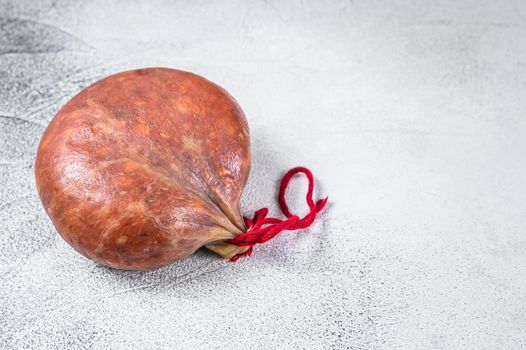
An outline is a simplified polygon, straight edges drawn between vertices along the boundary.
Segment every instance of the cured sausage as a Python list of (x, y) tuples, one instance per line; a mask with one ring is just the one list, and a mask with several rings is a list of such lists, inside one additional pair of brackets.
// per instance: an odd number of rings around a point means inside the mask
[(167, 68), (148, 68), (119, 73), (94, 83), (72, 98), (55, 116), (45, 131), (37, 152), (35, 171), (37, 189), (44, 207), (60, 235), (73, 247), (85, 256), (108, 266), (121, 269), (142, 270), (159, 268), (191, 254), (203, 245), (229, 258), (249, 248), (223, 243), (244, 232), (246, 228), (239, 207), (240, 197), (248, 176), (251, 162), (249, 132), (245, 116), (236, 101), (221, 87), (195, 74)]

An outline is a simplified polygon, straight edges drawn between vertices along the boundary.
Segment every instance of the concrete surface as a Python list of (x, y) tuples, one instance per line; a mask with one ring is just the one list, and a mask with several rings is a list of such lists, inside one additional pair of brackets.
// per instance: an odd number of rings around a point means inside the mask
[[(526, 349), (526, 39), (526, 3), (522, 1), (248, 1), (15, 1), (0, 0), (0, 271), (0, 349), (273, 349)], [(115, 271), (97, 265), (75, 253), (55, 232), (38, 201), (33, 178), (33, 160), (40, 135), (57, 110), (73, 95), (88, 84), (113, 72), (146, 66), (167, 66), (193, 71), (221, 84), (235, 96), (248, 116), (253, 140), (253, 171), (242, 202), (245, 214), (271, 203), (274, 211), (277, 181), (286, 169), (299, 164), (309, 166), (317, 176), (319, 193), (330, 195), (331, 205), (315, 226), (297, 235), (288, 233), (257, 249), (253, 257), (231, 264), (204, 250), (163, 270), (145, 273)], [(301, 211), (304, 182), (295, 181), (289, 200)]]

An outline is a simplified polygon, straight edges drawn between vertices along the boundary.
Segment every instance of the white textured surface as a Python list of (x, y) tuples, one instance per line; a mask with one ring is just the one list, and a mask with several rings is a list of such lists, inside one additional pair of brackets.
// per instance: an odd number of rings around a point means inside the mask
[[(155, 349), (215, 348), (454, 349), (526, 349), (526, 4), (520, 1), (379, 1), (283, 2), (83, 1), (0, 1), (0, 266), (0, 348), (11, 349)], [(329, 194), (332, 205), (314, 227), (298, 235), (286, 234), (257, 249), (253, 257), (232, 265), (204, 251), (165, 269), (146, 273), (114, 271), (97, 265), (73, 252), (58, 235), (42, 210), (35, 191), (32, 165), (36, 147), (45, 126), (63, 103), (88, 84), (108, 74), (142, 66), (169, 66), (196, 72), (224, 86), (240, 102), (249, 120), (253, 142), (253, 171), (242, 202), (245, 213), (274, 202), (276, 183), (285, 170), (300, 163), (314, 170), (321, 194)], [(301, 211), (302, 183), (298, 180), (288, 197)]]

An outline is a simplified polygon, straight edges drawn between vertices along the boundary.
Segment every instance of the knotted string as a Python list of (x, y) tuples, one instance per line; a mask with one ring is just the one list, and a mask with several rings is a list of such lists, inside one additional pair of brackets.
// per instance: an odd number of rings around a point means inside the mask
[[(328, 198), (318, 200), (315, 204), (313, 199), (314, 179), (312, 172), (308, 169), (304, 167), (297, 167), (288, 171), (281, 180), (278, 200), (281, 210), (286, 217), (285, 219), (266, 217), (268, 213), (268, 208), (263, 208), (256, 211), (252, 220), (244, 216), (244, 220), (247, 227), (247, 231), (226, 242), (238, 246), (249, 246), (248, 250), (231, 258), (232, 263), (236, 261), (244, 255), (250, 256), (252, 254), (254, 245), (264, 243), (273, 238), (283, 231), (288, 230), (296, 230), (305, 228), (311, 225), (314, 221), (317, 215), (326, 205)], [(296, 215), (290, 213), (285, 197), (287, 187), (293, 176), (298, 173), (302, 173), (306, 175), (309, 181), (306, 199), (309, 210), (308, 214), (301, 219)]]

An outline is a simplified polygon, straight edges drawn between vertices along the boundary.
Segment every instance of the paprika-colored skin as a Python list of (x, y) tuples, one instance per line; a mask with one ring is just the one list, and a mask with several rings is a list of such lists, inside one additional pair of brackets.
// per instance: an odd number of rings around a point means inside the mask
[(44, 208), (62, 237), (80, 253), (98, 262), (115, 268), (138, 270), (152, 269), (167, 265), (190, 254), (205, 245), (229, 258), (247, 249), (222, 243), (244, 232), (245, 228), (239, 205), (240, 197), (249, 173), (250, 163), (250, 147), (248, 126), (242, 110), (232, 97), (222, 88), (195, 74), (167, 68), (147, 68), (120, 73), (94, 83), (71, 99), (57, 114), (46, 129), (38, 148), (35, 170), (37, 188)]

